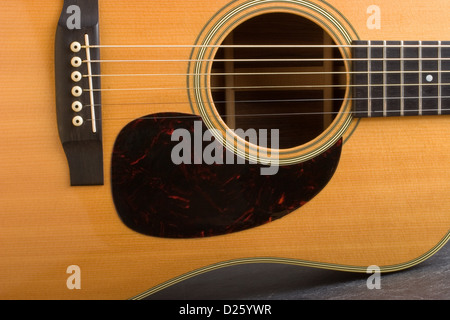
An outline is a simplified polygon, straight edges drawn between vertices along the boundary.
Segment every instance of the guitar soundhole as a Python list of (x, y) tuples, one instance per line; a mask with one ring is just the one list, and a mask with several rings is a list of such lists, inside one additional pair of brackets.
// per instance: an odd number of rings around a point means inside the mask
[[(211, 72), (211, 92), (216, 109), (228, 127), (232, 129), (279, 129), (279, 149), (293, 148), (308, 142), (317, 137), (330, 126), (342, 106), (346, 89), (346, 71), (340, 50), (332, 47), (335, 43), (325, 30), (310, 20), (296, 14), (282, 13), (268, 13), (249, 19), (235, 28), (221, 44), (225, 45), (216, 52)], [(280, 45), (297, 47), (275, 47)]]
[[(163, 113), (148, 115), (132, 122), (121, 131), (114, 146), (111, 169), (113, 199), (120, 218), (131, 229), (146, 235), (173, 238), (186, 238), (224, 235), (260, 226), (281, 218), (304, 205), (325, 187), (335, 172), (339, 161), (342, 144), (341, 133), (348, 122), (344, 114), (348, 104), (343, 104), (346, 94), (346, 65), (327, 32), (328, 24), (324, 22), (316, 24), (296, 14), (271, 13), (254, 16), (255, 12), (261, 13), (259, 6), (264, 1), (250, 1), (254, 6), (242, 5), (216, 19), (211, 19), (198, 37), (199, 41), (192, 49), (188, 71), (188, 92), (191, 105), (195, 114)], [(280, 161), (273, 166), (276, 172), (268, 175), (262, 173), (268, 163), (251, 161), (264, 156), (252, 142), (243, 143), (237, 139), (236, 145), (217, 139), (213, 148), (208, 143), (197, 146), (198, 137), (204, 137), (210, 129), (228, 132), (227, 128), (242, 129), (244, 140), (247, 130), (278, 129), (280, 151)], [(179, 139), (173, 139), (174, 132), (186, 133), (187, 148), (183, 148), (183, 160), (182, 164), (173, 162), (173, 150), (179, 150)], [(199, 160), (210, 154), (213, 149), (215, 155), (224, 155), (225, 161), (211, 164)], [(268, 134), (267, 146), (273, 146), (272, 135)], [(242, 23), (241, 18), (253, 16)], [(346, 42), (341, 36), (336, 42)], [(222, 42), (226, 46), (216, 48)], [(301, 9), (288, 9), (297, 12)]]

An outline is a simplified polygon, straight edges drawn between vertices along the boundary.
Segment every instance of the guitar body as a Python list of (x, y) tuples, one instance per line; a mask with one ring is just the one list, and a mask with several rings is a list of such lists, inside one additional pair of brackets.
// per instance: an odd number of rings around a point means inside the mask
[[(342, 133), (330, 132), (329, 144), (308, 159), (291, 164), (299, 170), (310, 163), (324, 161), (319, 167), (310, 171), (311, 179), (321, 180), (320, 189), (291, 207), (285, 215), (255, 223), (256, 227), (230, 233), (218, 231), (211, 237), (186, 238), (153, 236), (135, 230), (122, 219), (132, 206), (122, 210), (117, 199), (133, 185), (140, 191), (139, 179), (125, 175), (147, 151), (141, 149), (134, 160), (118, 163), (129, 151), (120, 140), (136, 119), (157, 114), (200, 114), (193, 92), (188, 90), (102, 91), (102, 118), (104, 165), (104, 185), (71, 187), (66, 157), (58, 135), (55, 106), (54, 47), (56, 25), (61, 13), (62, 1), (19, 1), (7, 2), (0, 13), (2, 70), (0, 77), (2, 112), (0, 139), (0, 299), (127, 299), (142, 293), (149, 294), (202, 272), (235, 264), (256, 262), (285, 263), (346, 271), (365, 272), (368, 266), (377, 265), (386, 272), (412, 267), (431, 256), (448, 241), (450, 228), (450, 119), (446, 116), (336, 120), (346, 123)], [(101, 44), (167, 45), (198, 44), (217, 19), (246, 1), (219, 0), (215, 1), (103, 1), (99, 2)], [(422, 2), (412, 1), (375, 1), (381, 9), (381, 28), (368, 28), (368, 8), (374, 1), (360, 1), (356, 4), (341, 0), (268, 2), (254, 10), (271, 11), (296, 11), (312, 19), (319, 14), (305, 4), (313, 4), (342, 22), (353, 38), (379, 40), (445, 40), (450, 23), (443, 8), (448, 8), (447, 1)], [(196, 81), (188, 75), (195, 72), (195, 66), (186, 62), (169, 62), (161, 66), (149, 61), (145, 69), (157, 74), (180, 74), (180, 76), (140, 77), (102, 78), (102, 88), (129, 88), (146, 86), (183, 88)], [(191, 59), (201, 54), (189, 46), (149, 51), (130, 48), (101, 49), (102, 59)], [(103, 63), (102, 74), (131, 74), (140, 72), (144, 65)], [(81, 289), (68, 289), (71, 266), (79, 266)], [(296, 187), (300, 198), (308, 187), (306, 181), (300, 186), (284, 185), (286, 193)], [(175, 188), (181, 182), (162, 175)], [(304, 154), (314, 154), (308, 144)], [(317, 170), (328, 170), (325, 178)], [(142, 130), (146, 130), (152, 125), (149, 120)], [(335, 157), (327, 157), (325, 152), (334, 152)], [(126, 183), (125, 191), (120, 190), (121, 183)], [(234, 192), (245, 194), (245, 188)], [(289, 170), (289, 165), (280, 169)]]

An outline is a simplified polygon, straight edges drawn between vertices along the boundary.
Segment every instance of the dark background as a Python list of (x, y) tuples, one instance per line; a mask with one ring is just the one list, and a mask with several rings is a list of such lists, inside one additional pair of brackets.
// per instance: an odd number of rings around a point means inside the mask
[(381, 289), (367, 289), (367, 280), (370, 274), (359, 274), (279, 264), (252, 264), (235, 266), (219, 269), (187, 280), (165, 289), (147, 298), (147, 300), (450, 300), (450, 243), (448, 243), (429, 259), (411, 268), (396, 272), (381, 275)]

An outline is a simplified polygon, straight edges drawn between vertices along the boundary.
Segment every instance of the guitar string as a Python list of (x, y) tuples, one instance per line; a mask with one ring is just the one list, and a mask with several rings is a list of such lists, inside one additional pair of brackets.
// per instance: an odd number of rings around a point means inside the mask
[[(364, 75), (369, 73), (365, 71), (333, 71), (313, 72), (315, 71), (307, 72), (302, 72), (239, 72), (217, 73), (196, 73), (195, 76), (245, 76), (280, 75), (347, 75), (359, 74)], [(138, 73), (136, 74), (99, 74), (91, 75), (91, 77), (138, 77), (169, 76), (193, 76), (193, 74), (181, 73), (168, 73), (158, 74)], [(369, 74), (417, 74), (419, 73), (416, 71), (403, 70), (405, 71), (373, 71)], [(450, 73), (450, 70), (446, 71), (433, 70), (429, 70), (428, 73)], [(88, 75), (83, 75), (84, 78), (88, 78)], [(421, 73), (427, 73), (427, 69)]]
[[(420, 44), (416, 45), (406, 44), (388, 44), (384, 43), (383, 45), (372, 44), (368, 45), (318, 45), (314, 46), (308, 45), (210, 45), (207, 46), (203, 45), (192, 46), (184, 45), (130, 45), (123, 46), (113, 45), (91, 45), (90, 48), (176, 48), (184, 47), (189, 48), (270, 48), (324, 48), (329, 47), (338, 48), (342, 48), (346, 47), (351, 48), (359, 47), (368, 48), (394, 48), (392, 47), (405, 48), (412, 47), (417, 48), (444, 48), (449, 46), (439, 43), (439, 47), (432, 44)], [(224, 62), (228, 61), (237, 62), (285, 62), (338, 61), (416, 61), (422, 60), (439, 61), (450, 60), (449, 58), (424, 58), (419, 58), (347, 58), (325, 59), (209, 59), (149, 60), (84, 60), (83, 63), (128, 62), (192, 62), (211, 61)], [(367, 72), (347, 72), (287, 72), (255, 73), (227, 73), (195, 74), (197, 75), (290, 75), (323, 74), (367, 74)], [(358, 86), (365, 87), (369, 87), (368, 85), (301, 85), (297, 86), (258, 86), (236, 87), (225, 87), (197, 88), (195, 89), (240, 89), (279, 88), (347, 87), (353, 87)], [(130, 88), (110, 89), (93, 89), (96, 91), (112, 91), (116, 90), (120, 91), (153, 90), (190, 90), (190, 88)], [(90, 77), (120, 77), (143, 76), (169, 76), (173, 75), (184, 76), (188, 76), (189, 74), (124, 74), (120, 75), (93, 75)], [(382, 74), (391, 73), (395, 74), (418, 73), (415, 71), (375, 71), (370, 74)], [(420, 84), (391, 84), (371, 84), (370, 87), (377, 86), (381, 87), (394, 86), (416, 86)], [(270, 102), (303, 101), (314, 101), (311, 99), (286, 99), (282, 100), (273, 100)], [(422, 74), (445, 73), (450, 71), (432, 70), (423, 70)], [(445, 83), (422, 83), (421, 85), (437, 86), (450, 85)], [(446, 97), (439, 96), (437, 97), (421, 97), (427, 99), (441, 99)], [(321, 101), (330, 100), (356, 100), (353, 98), (347, 99), (320, 99)], [(270, 100), (255, 100), (246, 103), (267, 102)], [(378, 99), (402, 99), (399, 97), (384, 97)], [(402, 97), (409, 99), (416, 99), (419, 97)], [(227, 102), (215, 101), (216, 104)], [(305, 116), (308, 113), (298, 113)], [(236, 103), (241, 103), (241, 101), (233, 101)], [(415, 112), (412, 110), (407, 110), (407, 112)], [(387, 112), (399, 112), (395, 110)], [(324, 111), (319, 114), (325, 114)], [(446, 109), (439, 109), (442, 111)]]
[(284, 89), (307, 88), (348, 88), (346, 87), (355, 88), (359, 88), (363, 87), (367, 88), (382, 87), (401, 87), (434, 86), (450, 86), (450, 83), (433, 83), (411, 84), (405, 83), (403, 84), (363, 84), (349, 85), (345, 84), (329, 85), (303, 85), (261, 86), (263, 85), (255, 86), (235, 86), (213, 87), (167, 87), (144, 88), (146, 87), (138, 88), (109, 88), (95, 89), (83, 88), (83, 91), (89, 92), (92, 91), (96, 92), (119, 91), (153, 91), (176, 90), (181, 90), (185, 91), (190, 90), (221, 90), (234, 89), (232, 90), (241, 89)]
[[(232, 114), (220, 115), (224, 118), (231, 117), (242, 117), (287, 116), (299, 116), (322, 115), (352, 114), (356, 115), (361, 114), (367, 114), (367, 111), (359, 111), (353, 110), (351, 111), (331, 111), (325, 112), (321, 111), (311, 112), (301, 112), (279, 113), (269, 113), (247, 114)], [(164, 103), (159, 103), (155, 102), (151, 103), (138, 102), (136, 103), (116, 103), (98, 104), (94, 106), (112, 106), (135, 105), (150, 105), (155, 104), (159, 105)], [(399, 115), (400, 110), (373, 110), (372, 114), (383, 113)], [(248, 101), (239, 101), (240, 103), (245, 102), (253, 102), (257, 103), (262, 102), (284, 102), (289, 100), (250, 100)], [(189, 118), (198, 117), (195, 115), (186, 115), (182, 116), (157, 116), (157, 118)], [(357, 100), (367, 100), (363, 98), (335, 98), (326, 100), (340, 101), (344, 101), (348, 100), (352, 101)], [(450, 109), (443, 108), (439, 109), (431, 108), (433, 109), (422, 109), (426, 112), (440, 112), (450, 111)], [(288, 101), (296, 102), (315, 101), (323, 101), (323, 99), (292, 99)], [(419, 111), (419, 109), (404, 109), (405, 115), (409, 114), (413, 115)], [(391, 100), (410, 99), (417, 99), (417, 97), (406, 97), (402, 98), (398, 97), (390, 97)], [(189, 102), (175, 102), (171, 103), (167, 102), (163, 104), (178, 104), (189, 105)], [(107, 120), (132, 119), (130, 118), (111, 118)], [(217, 101), (216, 103), (226, 103), (226, 101)], [(450, 96), (445, 96), (441, 98), (450, 99)], [(373, 100), (380, 100), (384, 98), (373, 98)], [(434, 96), (436, 97), (427, 97), (430, 98), (437, 99), (440, 97)], [(149, 117), (152, 118), (156, 116)]]
[[(350, 47), (351, 48), (359, 47), (366, 48), (380, 48), (393, 47), (406, 48), (410, 47), (419, 48), (427, 48), (427, 47), (439, 49), (446, 46), (439, 41), (438, 47), (433, 44), (424, 44), (420, 42), (416, 45), (405, 44), (403, 41), (398, 44), (389, 45), (385, 42), (379, 45), (370, 43), (366, 45), (302, 45), (193, 45), (195, 46), (187, 45), (99, 45), (81, 46), (87, 48), (179, 48), (183, 47), (194, 48), (267, 48), (344, 48)], [(434, 58), (394, 58), (349, 58), (321, 59), (200, 59), (189, 59), (151, 60), (84, 60), (83, 63), (130, 62), (199, 62), (203, 61), (230, 62), (292, 62), (335, 61), (398, 61), (416, 61), (429, 60), (433, 61), (450, 59), (440, 57)], [(260, 76), (270, 74), (274, 75), (291, 74), (313, 74), (311, 73), (303, 73), (298, 72), (294, 73), (259, 73)], [(109, 76), (153, 76), (150, 74), (129, 74), (125, 75), (103, 75), (104, 77)], [(256, 75), (257, 73), (220, 73), (219, 75)], [(170, 76), (170, 74), (162, 74), (159, 76)], [(411, 73), (414, 71), (406, 71), (402, 73)], [(389, 71), (381, 71), (380, 73), (384, 74)], [(96, 77), (102, 77), (102, 75), (93, 75)], [(348, 74), (348, 72), (342, 72), (342, 74)], [(329, 74), (338, 74), (337, 72)], [(205, 74), (196, 74), (200, 76)]]
[[(394, 61), (408, 61), (408, 58), (394, 58), (390, 59), (382, 58), (378, 59), (374, 58), (369, 59), (353, 58), (347, 59), (219, 59), (197, 60), (118, 60), (84, 60), (83, 63), (120, 62), (177, 62), (200, 61), (228, 61), (265, 62), (272, 61), (270, 62), (290, 61), (288, 62), (301, 61), (306, 62), (330, 60), (335, 61), (349, 60), (358, 61), (382, 61), (384, 62), (389, 60)], [(271, 75), (296, 75), (329, 74), (333, 75), (338, 74), (384, 74), (388, 73), (393, 74), (400, 74), (417, 73), (417, 71), (403, 70), (405, 71), (383, 71), (367, 72), (363, 71), (353, 72), (284, 72), (258, 73), (227, 73), (207, 74), (205, 73), (195, 74), (195, 76), (214, 75)], [(137, 76), (141, 77), (146, 76), (169, 76), (173, 75), (184, 76), (188, 76), (191, 74), (145, 74), (140, 73), (136, 74), (128, 74), (92, 75), (92, 77), (130, 77)], [(135, 91), (142, 90), (172, 90), (173, 88), (138, 88), (134, 89), (103, 89), (106, 90), (131, 90)], [(399, 84), (397, 85), (405, 85), (409, 86), (422, 85), (449, 85), (445, 83), (422, 83), (419, 80), (419, 83)], [(436, 73), (440, 74), (450, 72), (450, 71), (434, 70), (422, 70), (421, 74), (429, 74), (431, 75)], [(432, 61), (443, 60), (450, 60), (450, 58), (420, 58), (419, 60), (416, 58), (410, 58), (411, 61), (428, 60)], [(250, 87), (230, 87), (210, 88), (213, 89), (240, 89), (238, 88), (254, 89), (259, 88), (255, 86)], [(317, 86), (308, 86), (287, 86), (284, 88), (295, 88), (307, 87), (311, 88)], [(393, 86), (397, 84), (376, 84), (376, 86)], [(189, 90), (191, 88), (174, 88), (179, 89)], [(266, 86), (258, 87), (261, 88), (271, 88)], [(271, 87), (274, 88), (282, 88), (282, 86)], [(349, 85), (353, 87), (358, 85)], [(86, 75), (82, 77), (90, 77)], [(94, 89), (98, 91), (102, 89)]]
[[(316, 101), (339, 100), (343, 101), (345, 99), (285, 99), (281, 100), (264, 100), (242, 101), (236, 100), (235, 103), (242, 103), (281, 102), (297, 102)], [(151, 90), (188, 90), (188, 88), (130, 88), (114, 89), (110, 88), (108, 89), (93, 89), (96, 91), (120, 91)], [(228, 89), (235, 88), (233, 89), (245, 88), (249, 89), (250, 88), (254, 89), (257, 88), (288, 88), (288, 86), (253, 86), (249, 87), (212, 87), (208, 89)], [(391, 84), (371, 84), (372, 87), (378, 86), (378, 87), (401, 86), (417, 86), (417, 84)], [(374, 98), (374, 100), (379, 99), (389, 100), (396, 99), (416, 99), (420, 97), (390, 97)], [(357, 86), (364, 87), (369, 87), (369, 85), (350, 85), (344, 84), (342, 85), (331, 85), (328, 87), (353, 87)], [(423, 85), (436, 86), (449, 85), (444, 83), (429, 83), (427, 84), (421, 84)], [(294, 87), (316, 87), (321, 88), (325, 85), (317, 85), (311, 86), (299, 85), (297, 86), (290, 86), (291, 88)], [(447, 97), (437, 96), (436, 97), (430, 96), (426, 96), (422, 98), (429, 99), (442, 99)], [(227, 101), (215, 101), (216, 104), (225, 103)], [(175, 102), (168, 102), (165, 104), (179, 104), (181, 103)], [(343, 72), (340, 74), (347, 74), (352, 72)], [(349, 98), (346, 100), (357, 100), (354, 98)], [(307, 72), (307, 74), (313, 74), (316, 72)], [(196, 88), (199, 89), (207, 89), (205, 88)], [(86, 91), (90, 91), (90, 89), (86, 89)], [(392, 72), (397, 73), (396, 70)], [(367, 72), (360, 72), (364, 74)], [(405, 71), (406, 73), (411, 71)], [(89, 77), (88, 75), (83, 77)], [(366, 100), (365, 98), (360, 100)], [(124, 103), (120, 104), (124, 106)], [(129, 104), (135, 104), (134, 102)], [(186, 74), (180, 74), (183, 75), (188, 75)], [(141, 103), (144, 104), (149, 104), (147, 103)]]
[[(334, 88), (359, 87), (371, 87), (414, 86), (418, 86), (418, 84), (386, 84), (354, 85), (341, 84), (343, 85), (330, 85), (326, 86), (322, 85), (317, 85), (279, 86), (252, 86), (230, 87), (210, 87), (196, 88), (199, 89), (257, 89), (265, 88), (269, 89), (292, 88), (317, 88), (330, 87)], [(330, 98), (326, 99), (289, 99), (267, 100), (235, 100), (234, 103), (249, 103), (282, 102), (299, 102), (330, 101), (344, 101), (367, 100), (367, 98)], [(92, 90), (98, 92), (103, 91), (144, 91), (167, 90), (190, 90), (186, 87), (181, 88), (120, 88), (94, 89)], [(372, 100), (397, 100), (401, 99), (405, 100), (410, 99), (418, 99), (419, 96), (405, 96), (403, 97), (373, 97)], [(422, 99), (445, 99), (450, 97), (444, 96), (422, 96)], [(421, 86), (439, 86), (450, 85), (445, 83), (431, 83), (425, 84), (425, 83)], [(185, 104), (185, 102), (166, 102), (163, 104)], [(227, 103), (227, 101), (216, 101), (213, 103), (218, 104)], [(122, 103), (119, 105), (133, 104), (137, 104), (135, 103)], [(155, 103), (149, 103), (143, 102), (140, 104), (157, 104)], [(85, 89), (85, 91), (91, 91), (91, 89)]]
[(450, 44), (444, 44), (439, 41), (429, 41), (434, 43), (411, 44), (401, 43), (401, 41), (391, 41), (400, 43), (396, 44), (373, 44), (373, 40), (371, 44), (365, 44), (325, 45), (304, 45), (294, 44), (272, 45), (257, 44), (253, 45), (226, 45), (222, 44), (218, 45), (172, 45), (168, 44), (162, 45), (139, 45), (88, 45), (90, 46), (83, 45), (80, 47), (85, 48), (134, 48), (132, 49), (140, 48), (144, 49), (159, 48), (167, 49), (168, 48), (257, 48), (304, 48), (308, 49), (323, 48), (385, 48), (383, 47), (392, 48), (450, 48)]
[[(317, 99), (311, 98), (289, 99), (263, 99), (241, 100), (234, 100), (233, 103), (269, 103), (292, 102), (310, 102), (339, 101), (367, 101), (367, 98), (346, 98), (335, 98)], [(134, 102), (112, 103), (106, 103), (96, 104), (93, 106), (115, 106), (138, 105), (188, 105), (191, 103), (187, 101), (172, 101), (170, 102)], [(372, 100), (381, 100), (385, 99), (390, 100), (399, 100), (418, 99), (418, 96), (412, 96), (410, 97), (373, 97)], [(428, 96), (422, 98), (426, 99), (450, 99), (450, 96)], [(213, 102), (216, 104), (225, 104), (229, 102), (224, 100), (218, 100)]]
[(425, 61), (450, 61), (450, 58), (428, 58), (423, 57), (419, 58), (287, 58), (273, 59), (275, 58), (267, 59), (218, 59), (214, 58), (210, 59), (142, 59), (138, 60), (126, 59), (118, 59), (82, 60), (83, 63), (149, 63), (156, 62), (160, 63), (181, 62), (324, 62), (337, 61), (335, 62), (344, 61), (369, 62), (384, 61), (418, 61), (416, 62)]
[[(240, 118), (247, 117), (282, 117), (303, 116), (320, 115), (357, 114), (362, 113), (363, 115), (367, 114), (367, 111), (349, 111), (345, 112), (333, 111), (328, 112), (316, 112), (296, 113), (294, 112), (281, 114), (279, 113), (274, 113), (250, 114), (235, 114), (221, 115), (221, 118), (226, 118), (233, 117)], [(191, 114), (176, 115), (170, 116), (166, 115), (164, 116), (152, 114), (154, 115), (151, 115), (140, 117), (142, 119), (185, 119), (196, 118), (200, 117), (199, 115)], [(379, 110), (373, 110), (371, 114), (382, 114), (385, 112), (393, 114), (394, 112), (397, 117), (400, 110), (389, 110), (385, 111)], [(122, 120), (135, 119), (132, 117), (123, 117), (107, 118), (97, 119), (110, 121), (117, 120)], [(407, 113), (411, 113), (411, 116), (418, 115), (414, 113), (420, 111), (417, 109), (413, 110), (405, 110), (405, 115), (408, 116)], [(439, 112), (438, 109), (427, 109), (422, 111), (432, 112)], [(439, 109), (442, 111), (450, 111), (450, 109), (445, 109)], [(87, 119), (88, 121), (92, 121), (91, 119)], [(383, 117), (389, 117), (388, 115)], [(431, 115), (436, 115), (435, 113)]]

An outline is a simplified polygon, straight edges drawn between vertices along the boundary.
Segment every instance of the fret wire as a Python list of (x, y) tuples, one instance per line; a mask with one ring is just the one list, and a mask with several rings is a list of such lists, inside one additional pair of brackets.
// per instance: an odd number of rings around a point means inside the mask
[(419, 58), (418, 62), (419, 66), (419, 109), (418, 111), (419, 115), (422, 115), (423, 111), (423, 95), (422, 88), (423, 90), (422, 83), (422, 59), (422, 41), (419, 41), (418, 54), (418, 58)]
[(367, 62), (368, 68), (368, 77), (367, 81), (368, 87), (368, 117), (371, 117), (372, 115), (372, 109), (371, 90), (371, 46), (371, 42), (369, 39), (367, 49), (367, 56), (368, 64)]
[[(386, 72), (383, 72), (383, 116), (385, 116), (386, 118), (387, 112), (387, 102), (386, 98), (387, 94), (387, 89), (386, 85), (387, 81), (387, 76)], [(387, 56), (387, 52), (386, 41), (383, 41), (384, 46), (383, 51), (383, 58), (384, 56), (383, 65), (383, 71), (386, 71), (387, 69), (387, 59), (386, 61)]]
[(442, 43), (440, 40), (438, 43), (438, 86), (438, 115), (441, 115), (442, 113), (442, 104), (441, 89), (441, 85), (442, 79), (441, 81), (442, 71), (442, 61), (440, 60), (442, 56), (441, 47), (442, 49)]
[(405, 78), (404, 69), (404, 41), (401, 41), (400, 56), (400, 61), (401, 77), (400, 75), (401, 81), (401, 105), (401, 116), (404, 116), (405, 114), (404, 94), (404, 88), (405, 90), (404, 83), (404, 76)]

